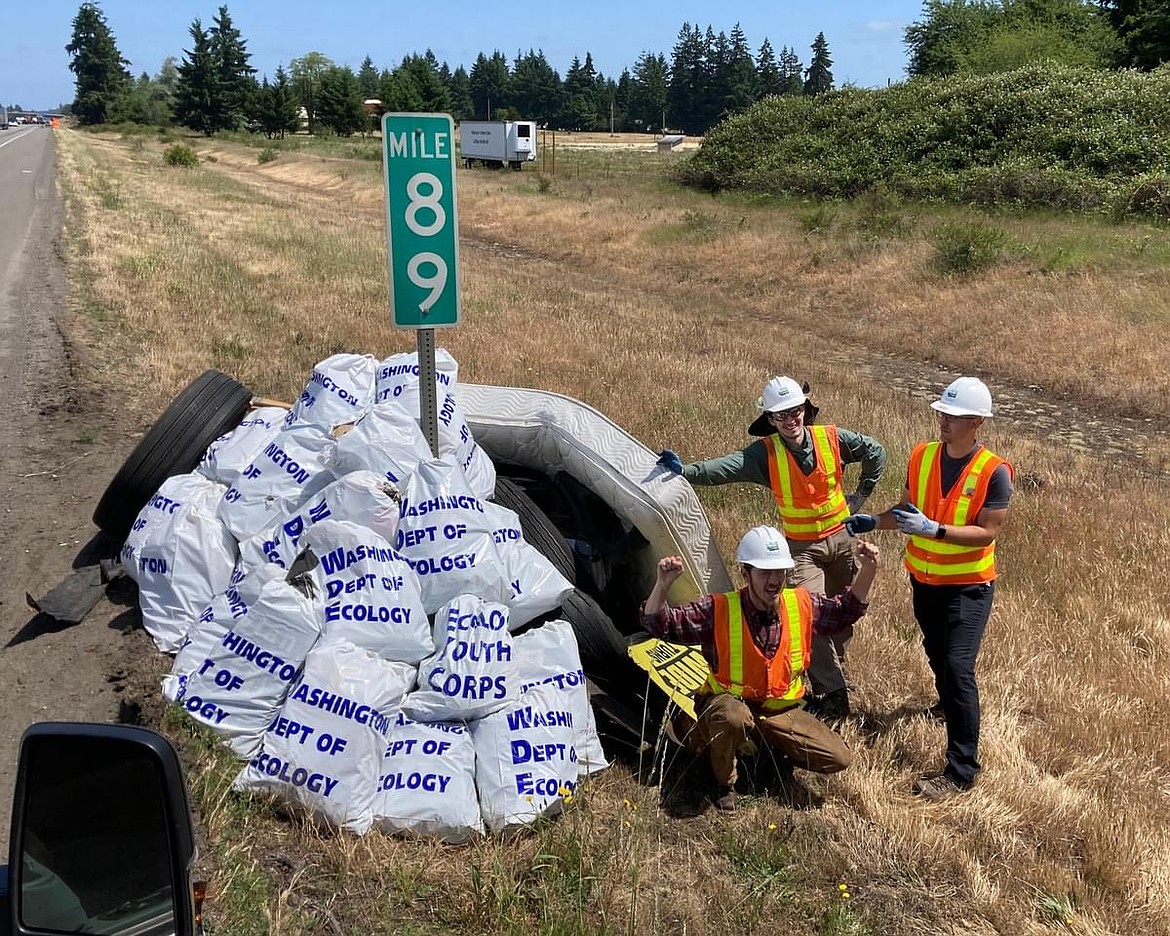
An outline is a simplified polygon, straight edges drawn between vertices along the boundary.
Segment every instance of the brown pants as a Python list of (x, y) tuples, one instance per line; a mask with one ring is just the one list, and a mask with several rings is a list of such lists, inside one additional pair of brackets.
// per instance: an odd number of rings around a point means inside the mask
[(695, 753), (707, 749), (716, 784), (734, 786), (737, 776), (736, 755), (748, 742), (766, 744), (785, 755), (794, 766), (818, 773), (835, 773), (851, 765), (853, 755), (841, 737), (824, 723), (798, 707), (774, 715), (761, 711), (728, 694), (700, 695), (696, 700), (697, 723), (693, 723), (682, 742)]
[[(803, 587), (810, 592), (834, 596), (843, 592), (852, 581), (856, 570), (853, 555), (853, 542), (843, 529), (821, 540), (815, 541), (788, 540), (795, 564), (791, 577), (792, 584)], [(848, 626), (832, 635), (813, 634), (810, 663), (807, 674), (815, 694), (822, 695), (847, 687), (844, 666), (846, 647), (853, 634), (853, 626)]]

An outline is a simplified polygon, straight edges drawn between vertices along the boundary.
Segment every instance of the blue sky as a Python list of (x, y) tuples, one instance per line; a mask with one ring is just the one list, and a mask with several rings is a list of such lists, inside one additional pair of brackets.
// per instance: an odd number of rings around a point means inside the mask
[[(233, 0), (226, 4), (260, 74), (272, 75), (276, 67), (310, 51), (319, 51), (338, 64), (357, 68), (367, 54), (379, 69), (397, 65), (405, 55), (431, 48), (440, 61), (469, 68), (478, 53), (499, 49), (512, 61), (518, 50), (541, 49), (562, 78), (573, 58), (591, 52), (597, 70), (615, 79), (645, 51), (669, 55), (683, 22), (729, 33), (738, 20), (754, 53), (766, 36), (777, 51), (785, 45), (795, 48), (806, 65), (814, 35), (823, 30), (830, 46), (835, 81), (876, 87), (904, 77), (903, 28), (921, 15), (921, 0), (792, 0), (786, 3), (745, 0), (729, 5), (685, 0), (597, 0), (581, 3), (517, 3), (414, 0), (410, 3), (356, 2), (349, 0)], [(65, 51), (80, 0), (0, 0), (0, 104), (18, 103), (30, 109), (50, 109), (73, 99), (73, 78)], [(221, 4), (216, 0), (106, 0), (99, 4), (133, 75), (157, 73), (166, 55), (181, 57), (189, 42), (188, 28), (196, 16), (208, 27)]]

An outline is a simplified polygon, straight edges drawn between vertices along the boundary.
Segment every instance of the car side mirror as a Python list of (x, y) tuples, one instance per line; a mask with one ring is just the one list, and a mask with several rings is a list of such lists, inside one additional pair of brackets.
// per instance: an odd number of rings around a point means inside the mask
[(190, 878), (195, 850), (185, 783), (176, 752), (165, 737), (137, 726), (69, 723), (40, 723), (29, 727), (22, 738), (13, 809), (8, 872), (10, 888), (5, 932), (18, 936), (70, 933), (132, 934), (146, 936), (196, 933), (196, 911)]

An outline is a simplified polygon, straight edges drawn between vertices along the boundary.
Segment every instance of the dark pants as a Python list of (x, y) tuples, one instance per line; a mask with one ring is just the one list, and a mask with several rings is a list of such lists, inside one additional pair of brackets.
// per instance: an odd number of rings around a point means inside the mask
[(977, 757), (980, 722), (980, 705), (975, 676), (976, 658), (992, 606), (995, 583), (953, 586), (926, 585), (911, 579), (914, 613), (923, 636), (923, 646), (933, 673), (947, 728), (947, 745), (945, 775), (961, 787), (970, 786), (981, 767)]

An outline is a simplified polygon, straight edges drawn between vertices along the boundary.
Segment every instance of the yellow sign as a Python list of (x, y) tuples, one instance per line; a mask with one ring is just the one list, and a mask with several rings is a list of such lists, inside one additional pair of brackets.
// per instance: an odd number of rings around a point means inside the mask
[(628, 647), (628, 653), (637, 665), (645, 670), (653, 681), (687, 714), (695, 719), (694, 693), (705, 684), (710, 674), (709, 666), (697, 646), (686, 646), (667, 642), (657, 638), (651, 638)]

